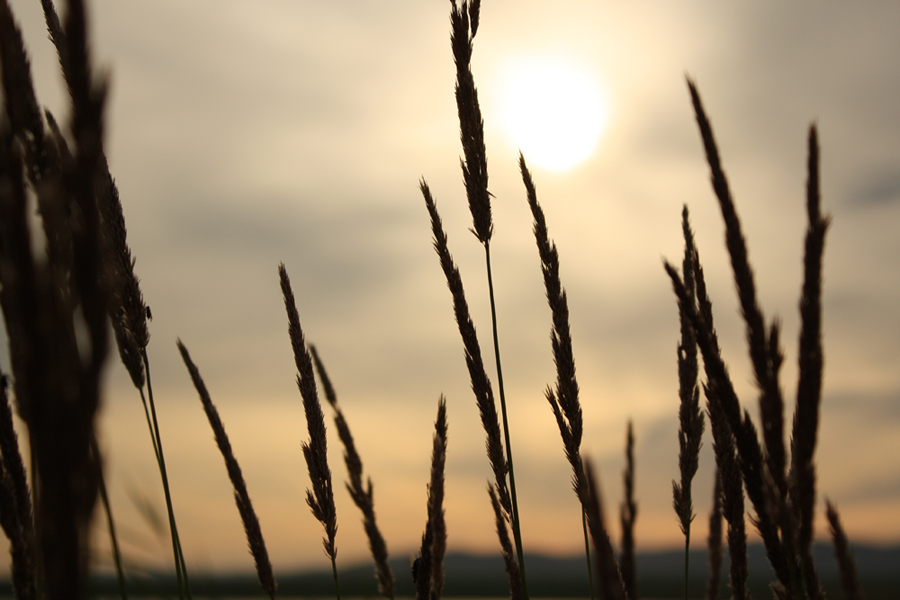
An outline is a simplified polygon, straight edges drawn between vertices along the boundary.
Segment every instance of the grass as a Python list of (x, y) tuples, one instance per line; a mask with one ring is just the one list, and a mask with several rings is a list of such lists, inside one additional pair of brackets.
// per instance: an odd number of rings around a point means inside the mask
[[(11, 543), (12, 581), (18, 598), (84, 598), (89, 574), (88, 534), (97, 497), (103, 498), (113, 546), (117, 546), (112, 512), (105, 495), (95, 431), (101, 372), (108, 355), (112, 330), (122, 360), (141, 396), (166, 496), (179, 596), (190, 598), (190, 586), (172, 505), (150, 377), (148, 317), (128, 245), (122, 208), (103, 150), (103, 112), (107, 84), (92, 71), (87, 41), (87, 20), (81, 0), (71, 0), (61, 22), (50, 0), (41, 1), (73, 104), (65, 132), (49, 113), (42, 114), (33, 91), (27, 53), (8, 3), (0, 1), (0, 50), (5, 109), (0, 121), (0, 303), (8, 332), (12, 373), (1, 377), (0, 417), (0, 524)], [(758, 302), (748, 251), (710, 124), (695, 84), (688, 80), (688, 89), (722, 216), (759, 399), (761, 435), (737, 397), (719, 346), (701, 262), (685, 206), (682, 223), (686, 249), (680, 267), (665, 263), (679, 309), (681, 332), (677, 356), (679, 379), (679, 480), (673, 482), (673, 508), (685, 538), (684, 597), (688, 594), (691, 523), (694, 519), (692, 484), (705, 425), (699, 397), (703, 388), (716, 461), (713, 510), (710, 516), (708, 599), (720, 598), (722, 531), (726, 526), (730, 594), (747, 599), (747, 516), (762, 538), (775, 576), (771, 592), (781, 600), (816, 600), (824, 597), (811, 552), (817, 493), (815, 460), (823, 370), (821, 331), (821, 271), (828, 220), (820, 208), (818, 135), (815, 125), (808, 130), (807, 225), (800, 311), (799, 380), (788, 444), (780, 370), (784, 360), (778, 321), (767, 321)], [(476, 402), (485, 431), (487, 456), (494, 478), (486, 484), (512, 599), (529, 598), (511, 447), (502, 372), (490, 256), (492, 222), (482, 118), (470, 60), (480, 14), (480, 2), (451, 3), (451, 47), (457, 70), (456, 96), (463, 153), (462, 170), (475, 236), (485, 249), (494, 358), (500, 403), (499, 413), (466, 296), (431, 189), (424, 179), (420, 183), (439, 261), (447, 283)], [(634, 437), (630, 423), (626, 437), (625, 495), (619, 513), (623, 538), (616, 553), (603, 507), (599, 472), (581, 452), (582, 415), (561, 265), (524, 156), (519, 156), (520, 167), (548, 301), (556, 381), (545, 389), (551, 415), (556, 420), (582, 514), (588, 577), (602, 599), (637, 599), (633, 530), (636, 519)], [(337, 522), (324, 412), (319, 397), (316, 374), (333, 413), (350, 479), (347, 489), (362, 514), (381, 595), (394, 598), (394, 575), (388, 565), (388, 549), (377, 526), (372, 481), (363, 482), (362, 461), (321, 359), (305, 339), (286, 268), (278, 268), (309, 438), (302, 446), (312, 484), (305, 500), (324, 530), (323, 545), (331, 562), (336, 597), (340, 597), (337, 561)], [(448, 425), (444, 397), (440, 397), (435, 425), (425, 527), (413, 574), (419, 599), (439, 600), (443, 589), (443, 562), (447, 537), (443, 504)], [(260, 526), (222, 422), (186, 346), (177, 344), (224, 458), (262, 589), (274, 599), (277, 587)], [(827, 503), (827, 513), (847, 599), (861, 597), (852, 557), (836, 508)], [(45, 247), (37, 253), (27, 213), (32, 202), (37, 206)], [(28, 432), (28, 445), (21, 449), (14, 429), (9, 389)], [(128, 594), (120, 569), (121, 596)], [(29, 454), (30, 477), (21, 454)]]

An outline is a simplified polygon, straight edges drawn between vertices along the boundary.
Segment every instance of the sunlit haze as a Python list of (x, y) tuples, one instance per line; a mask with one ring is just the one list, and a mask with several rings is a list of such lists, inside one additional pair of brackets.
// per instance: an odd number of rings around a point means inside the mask
[[(330, 567), (321, 547), (322, 529), (304, 502), (309, 480), (300, 445), (308, 438), (276, 267), (283, 261), (292, 279), (303, 329), (325, 362), (374, 490), (375, 510), (392, 558), (406, 556), (419, 545), (424, 526), (433, 426), (440, 394), (447, 397), (449, 433), (445, 506), (450, 549), (499, 553), (486, 485), (491, 473), (449, 292), (435, 252), (419, 180), (429, 182), (458, 264), (484, 356), (493, 356), (483, 248), (474, 236), (463, 182), (447, 2), (301, 0), (104, 2), (88, 1), (91, 47), (96, 63), (111, 76), (105, 149), (119, 190), (138, 276), (153, 316), (148, 354), (174, 506), (189, 569), (219, 571), (253, 568), (223, 461), (175, 343), (181, 338), (206, 381), (241, 465), (276, 570)], [(636, 433), (637, 550), (684, 544), (672, 506), (671, 481), (678, 477), (677, 306), (662, 262), (682, 257), (681, 209), (688, 204), (714, 307), (720, 343), (743, 407), (757, 420), (757, 399), (719, 215), (684, 76), (695, 79), (711, 120), (742, 224), (765, 318), (780, 320), (785, 358), (781, 383), (791, 412), (796, 389), (808, 126), (817, 122), (822, 148), (822, 206), (832, 218), (825, 249), (823, 312), (825, 371), (817, 452), (818, 536), (825, 538), (824, 497), (837, 504), (852, 541), (897, 542), (900, 534), (900, 3), (652, 2), (493, 0), (484, 2), (471, 65), (483, 108), (494, 231), (490, 250), (525, 551), (573, 555), (583, 549), (580, 512), (559, 432), (543, 390), (555, 381), (545, 289), (517, 159), (520, 147), (532, 169), (567, 293), (584, 422), (583, 451), (598, 467), (613, 537), (617, 536), (626, 425), (631, 419)], [(100, 422), (107, 481), (126, 557), (135, 564), (169, 567), (172, 546), (157, 537), (142, 506), (165, 507), (140, 397), (113, 351), (108, 364)], [(70, 107), (37, 0), (10, 0), (28, 46), (38, 99), (64, 124)], [(337, 509), (339, 567), (368, 559), (360, 513), (346, 493), (341, 447), (325, 406)], [(712, 440), (706, 437), (694, 486), (695, 544), (704, 544), (712, 494)], [(108, 541), (100, 528), (94, 540), (104, 565)], [(0, 344), (2, 370), (10, 369), (7, 344)]]
[(564, 57), (540, 55), (521, 57), (507, 65), (499, 85), (502, 91), (499, 116), (508, 134), (530, 163), (554, 171), (564, 171), (586, 160), (595, 149), (609, 117), (608, 99), (601, 88), (598, 75)]

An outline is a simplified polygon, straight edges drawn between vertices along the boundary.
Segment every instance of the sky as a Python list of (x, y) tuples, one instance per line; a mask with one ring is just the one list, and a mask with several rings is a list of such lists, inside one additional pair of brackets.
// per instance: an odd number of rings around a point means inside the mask
[[(144, 297), (151, 308), (151, 375), (180, 535), (189, 569), (216, 572), (253, 568), (224, 465), (175, 343), (182, 339), (204, 377), (243, 470), (276, 572), (328, 566), (321, 544), (322, 530), (303, 500), (309, 481), (300, 446), (307, 436), (276, 267), (283, 261), (291, 277), (303, 328), (324, 359), (375, 492), (375, 511), (392, 557), (414, 552), (423, 531), (433, 424), (440, 394), (447, 396), (449, 428), (445, 509), (451, 550), (499, 551), (486, 486), (491, 475), (448, 291), (432, 246), (429, 221), (417, 183), (425, 177), (436, 199), (486, 356), (491, 348), (483, 249), (474, 237), (462, 182), (447, 2), (162, 0), (127, 2), (89, 1), (92, 51), (111, 81), (105, 150), (120, 193)], [(825, 496), (837, 504), (852, 541), (896, 544), (900, 539), (900, 109), (900, 6), (891, 3), (649, 2), (487, 0), (474, 46), (473, 71), (483, 109), (494, 217), (492, 253), (500, 339), (525, 549), (534, 552), (576, 554), (581, 542), (580, 516), (558, 430), (542, 391), (555, 377), (549, 340), (550, 322), (528, 208), (517, 166), (518, 145), (504, 129), (509, 65), (553, 60), (586, 71), (607, 103), (604, 132), (584, 161), (566, 171), (532, 165), (537, 191), (560, 255), (562, 284), (567, 289), (585, 425), (583, 452), (598, 465), (608, 516), (619, 509), (626, 423), (636, 430), (637, 549), (683, 544), (671, 503), (671, 480), (677, 477), (677, 307), (662, 262), (682, 257), (681, 208), (687, 203), (709, 284), (723, 352), (743, 404), (755, 417), (758, 410), (718, 212), (684, 76), (695, 79), (712, 122), (747, 240), (765, 318), (781, 320), (786, 360), (781, 383), (790, 408), (795, 389), (808, 127), (816, 122), (822, 147), (822, 204), (833, 221), (827, 237), (824, 272), (825, 377), (817, 458), (820, 514)], [(142, 507), (165, 508), (140, 398), (115, 355), (109, 361), (100, 425), (111, 497), (126, 556), (136, 565), (166, 566), (172, 555)], [(37, 1), (11, 0), (30, 52), (38, 98), (63, 122), (69, 106)], [(337, 505), (339, 566), (365, 560), (368, 553), (359, 513), (345, 491), (341, 449), (326, 409)], [(702, 544), (712, 491), (711, 438), (706, 437), (694, 494), (697, 513), (693, 538)]]

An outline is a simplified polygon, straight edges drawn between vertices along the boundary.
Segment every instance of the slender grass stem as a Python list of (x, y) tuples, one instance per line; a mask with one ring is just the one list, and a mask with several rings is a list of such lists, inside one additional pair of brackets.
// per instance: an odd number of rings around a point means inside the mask
[(114, 562), (121, 596), (123, 600), (128, 599), (121, 559), (121, 555), (110, 505), (102, 467), (100, 460), (100, 455), (96, 437), (92, 435), (91, 442), (91, 451), (97, 471), (98, 481), (98, 489), (100, 497), (106, 517), (111, 543)]
[[(152, 418), (151, 435), (154, 439), (154, 446), (157, 456), (166, 502), (173, 548), (173, 552), (179, 591), (179, 599), (191, 600), (188, 577), (176, 524), (161, 439), (153, 396), (148, 356), (144, 347), (141, 351), (145, 368), (147, 384), (147, 398)], [(143, 400), (143, 389), (141, 391)]]
[(332, 555), (331, 559), (333, 574), (334, 583), (335, 583), (336, 600), (340, 600), (340, 594), (338, 582), (338, 577), (336, 565), (336, 557)]
[(593, 576), (593, 570), (591, 562), (590, 541), (587, 520), (587, 514), (585, 509), (582, 505), (582, 522), (585, 546), (585, 555), (587, 563), (588, 583), (589, 581), (590, 596), (591, 600), (595, 600), (595, 594)]
[[(159, 447), (157, 443), (157, 436), (154, 427), (154, 421), (151, 415), (147, 397), (142, 387), (139, 389), (154, 452), (157, 463), (164, 485), (164, 490), (168, 491), (167, 482), (167, 478), (160, 457)], [(183, 600), (183, 589), (184, 585), (182, 577), (182, 573), (180, 555), (176, 542), (176, 537), (172, 535), (174, 565), (175, 567), (179, 593), (179, 597)], [(166, 493), (167, 503), (168, 506), (168, 493)], [(170, 519), (170, 530), (172, 523)]]
[[(35, 577), (37, 596), (38, 598), (42, 598), (43, 568), (40, 558), (40, 548), (37, 542), (40, 538), (40, 521), (36, 516), (36, 512), (33, 512), (33, 528), (32, 559), (35, 566)], [(32, 510), (35, 511), (38, 504), (39, 496), (39, 492), (35, 442), (33, 436), (28, 435), (29, 467), (29, 472), (31, 479), (30, 493), (32, 504)]]
[(143, 406), (145, 411), (145, 415), (148, 426), (156, 460), (159, 464), (159, 452), (157, 444), (151, 416), (150, 415), (149, 406), (143, 388), (140, 388), (140, 393)]
[[(44, 598), (44, 576), (39, 544), (41, 523), (35, 514), (33, 517), (34, 522), (32, 552), (32, 560), (35, 567), (35, 582), (36, 598)], [(35, 441), (33, 436), (28, 435), (29, 451), (29, 469), (32, 483), (31, 487), (32, 509), (36, 511), (38, 504), (40, 491), (39, 491)]]
[(510, 437), (500, 355), (498, 332), (490, 255), (490, 245), (488, 241), (484, 245), (485, 250), (487, 274), (491, 310), (493, 341), (502, 419), (509, 471), (509, 479), (512, 508), (512, 526), (521, 576), (523, 597), (528, 600), (523, 547), (521, 539), (520, 524), (513, 460)]
[(626, 445), (626, 463), (623, 475), (624, 485), (624, 499), (621, 506), (620, 520), (622, 530), (619, 563), (619, 570), (625, 592), (626, 597), (634, 600), (638, 599), (634, 544), (634, 532), (637, 515), (637, 505), (634, 499), (635, 466), (634, 455), (634, 440), (633, 425), (630, 419), (627, 426)]
[(690, 527), (689, 524), (685, 534), (685, 557), (684, 564), (685, 562), (684, 577), (684, 596), (685, 600), (688, 600), (689, 578), (690, 535)]

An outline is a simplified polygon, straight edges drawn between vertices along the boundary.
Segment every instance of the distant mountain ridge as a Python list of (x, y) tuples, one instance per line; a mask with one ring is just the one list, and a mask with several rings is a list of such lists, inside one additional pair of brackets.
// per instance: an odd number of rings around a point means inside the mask
[[(501, 556), (449, 552), (445, 559), (445, 597), (508, 597), (508, 582)], [(555, 557), (543, 555), (525, 555), (529, 592), (532, 597), (589, 597), (585, 556)], [(900, 545), (887, 547), (854, 545), (853, 549), (859, 577), (867, 600), (894, 600), (900, 597)], [(639, 553), (636, 557), (639, 597), (644, 598), (676, 598), (681, 596), (683, 588), (683, 549)], [(194, 595), (262, 596), (262, 591), (253, 572), (242, 572), (229, 575), (205, 576), (201, 573), (191, 573), (191, 587)], [(280, 596), (334, 596), (334, 586), (330, 570), (276, 572)], [(339, 580), (342, 596), (378, 596), (372, 563), (362, 563), (340, 569)], [(751, 544), (748, 548), (751, 594), (757, 598), (771, 597), (767, 586), (774, 578), (761, 544)], [(838, 579), (837, 566), (831, 545), (820, 543), (814, 546), (813, 554), (823, 586), (830, 600), (843, 598)], [(130, 579), (127, 587), (130, 595), (156, 595), (176, 590), (174, 578), (167, 573), (139, 579)], [(703, 597), (707, 584), (708, 566), (705, 550), (693, 550), (691, 554), (691, 598)], [(390, 560), (395, 575), (397, 597), (415, 597), (408, 556)], [(98, 593), (116, 595), (118, 590), (114, 577), (103, 576), (96, 578), (94, 588)], [(728, 572), (726, 549), (722, 573), (720, 598), (727, 598)], [(0, 587), (0, 593), (9, 593), (7, 584)]]

